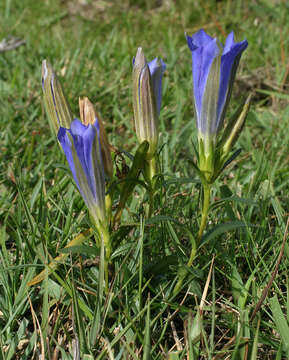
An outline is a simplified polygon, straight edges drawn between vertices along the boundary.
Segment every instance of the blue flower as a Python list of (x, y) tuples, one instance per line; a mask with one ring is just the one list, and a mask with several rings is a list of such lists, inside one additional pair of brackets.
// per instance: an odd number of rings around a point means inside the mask
[(105, 178), (99, 139), (99, 125), (97, 119), (94, 123), (87, 126), (81, 123), (78, 119), (74, 119), (71, 124), (70, 129), (60, 127), (58, 133), (58, 139), (63, 149), (65, 154), (74, 179), (79, 190), (92, 216), (97, 223), (103, 223), (105, 220)]
[[(230, 99), (233, 84), (239, 61), (243, 51), (247, 48), (248, 44), (247, 39), (240, 42), (234, 42), (234, 36), (233, 32), (229, 34), (224, 47), (215, 39), (206, 34), (204, 30), (200, 30), (191, 37), (187, 36), (188, 45), (192, 53), (193, 92), (194, 103), (198, 132), (200, 137), (205, 140), (209, 138), (214, 142), (216, 137), (222, 126), (227, 106)], [(205, 145), (205, 151), (209, 149)]]
[(159, 116), (162, 98), (162, 77), (166, 67), (163, 61), (157, 58), (149, 62), (146, 61), (142, 48), (138, 48), (136, 56), (133, 62), (133, 100), (136, 134), (140, 143), (147, 140), (149, 144), (148, 158), (152, 158), (156, 152), (158, 139)]

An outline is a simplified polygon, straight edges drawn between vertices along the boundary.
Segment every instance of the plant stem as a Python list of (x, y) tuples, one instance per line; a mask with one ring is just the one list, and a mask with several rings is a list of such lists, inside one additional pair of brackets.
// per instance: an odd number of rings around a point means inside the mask
[(149, 192), (149, 206), (148, 217), (149, 219), (152, 215), (154, 210), (154, 193), (153, 189), (150, 189)]
[(188, 273), (188, 267), (189, 269), (192, 265), (197, 252), (197, 249), (200, 242), (207, 222), (208, 214), (209, 207), (210, 203), (211, 185), (204, 181), (202, 181), (203, 189), (203, 199), (202, 214), (200, 226), (197, 239), (197, 242), (192, 244), (192, 247), (190, 257), (186, 266), (180, 269), (178, 275), (178, 280), (175, 286), (173, 291), (173, 295), (177, 295), (177, 294), (180, 290), (184, 279)]
[(111, 252), (111, 246), (109, 234), (107, 227), (108, 226), (104, 226), (103, 228), (102, 226), (102, 237), (104, 245), (105, 252), (104, 257), (104, 269), (105, 289), (105, 293), (108, 294), (109, 284), (109, 267)]
[(149, 167), (148, 165), (149, 176), (150, 182), (153, 183), (153, 178), (157, 173), (157, 162), (156, 155), (150, 160), (148, 160), (148, 163)]
[(197, 241), (198, 246), (200, 242), (205, 228), (206, 226), (208, 216), (208, 212), (210, 203), (211, 185), (204, 181), (202, 182), (203, 188), (203, 201), (202, 212), (201, 223), (199, 229)]
[(183, 268), (179, 269), (178, 276), (178, 280), (175, 286), (173, 291), (173, 295), (177, 295), (180, 290), (184, 279), (188, 273), (188, 268), (190, 268), (191, 267), (197, 251), (197, 247), (195, 242), (193, 245), (192, 243), (192, 248), (189, 260), (186, 266), (187, 267), (181, 267)]
[(204, 181), (202, 182), (203, 188), (203, 197), (202, 214), (201, 221), (200, 225), (197, 239), (197, 243), (193, 245), (192, 246), (191, 252), (189, 260), (187, 264), (187, 267), (191, 267), (197, 251), (197, 248), (200, 243), (204, 230), (206, 226), (208, 216), (208, 212), (210, 203), (211, 185)]
[[(96, 228), (94, 237), (96, 242), (97, 246), (101, 248), (103, 245), (104, 251), (103, 261), (104, 273), (105, 291), (106, 295), (108, 292), (109, 286), (109, 266), (111, 253), (112, 249), (111, 250), (111, 245), (107, 222), (105, 220), (102, 224), (97, 221), (94, 222)], [(102, 251), (100, 254), (100, 265), (102, 261)]]
[(157, 155), (156, 155), (151, 159), (146, 161), (145, 170), (144, 168), (146, 180), (149, 184), (150, 189), (149, 190), (149, 205), (148, 218), (149, 216), (150, 218), (153, 213), (154, 209), (154, 201), (155, 185), (155, 181), (154, 177), (157, 173)]

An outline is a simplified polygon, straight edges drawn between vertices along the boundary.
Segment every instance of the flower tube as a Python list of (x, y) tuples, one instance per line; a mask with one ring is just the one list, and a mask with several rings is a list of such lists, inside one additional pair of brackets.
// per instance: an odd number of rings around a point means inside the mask
[(105, 205), (105, 182), (104, 171), (99, 140), (99, 127), (97, 119), (94, 124), (86, 125), (82, 124), (78, 119), (73, 120), (69, 129), (60, 127), (58, 134), (58, 139), (63, 149), (76, 184), (93, 218), (97, 225), (103, 224), (106, 218)]
[(205, 173), (205, 177), (209, 180), (214, 172), (215, 153), (217, 142), (217, 137), (222, 127), (227, 106), (231, 96), (232, 88), (240, 58), (243, 52), (248, 46), (247, 39), (240, 42), (234, 42), (234, 36), (233, 32), (228, 35), (224, 47), (218, 40), (213, 38), (206, 34), (204, 30), (201, 30), (192, 36), (187, 36), (187, 42), (192, 54), (193, 94), (194, 106), (197, 125), (199, 145), (199, 167), (201, 171)]

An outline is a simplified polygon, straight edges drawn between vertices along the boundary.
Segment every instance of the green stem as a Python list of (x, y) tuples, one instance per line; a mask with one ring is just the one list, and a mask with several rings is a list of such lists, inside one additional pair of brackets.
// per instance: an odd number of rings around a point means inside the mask
[(103, 223), (99, 223), (95, 221), (95, 226), (97, 229), (95, 235), (95, 240), (98, 247), (104, 246), (104, 256), (103, 260), (104, 264), (104, 273), (105, 289), (106, 295), (108, 292), (109, 286), (109, 267), (111, 252), (112, 251), (111, 246), (110, 238), (108, 229), (108, 225), (106, 221)]
[(198, 236), (197, 240), (198, 244), (200, 243), (202, 236), (206, 226), (208, 215), (208, 213), (210, 202), (211, 186), (212, 185), (205, 182), (203, 182), (203, 201), (202, 212), (201, 223), (199, 229)]
[(149, 219), (152, 215), (154, 210), (154, 192), (151, 188), (149, 191), (149, 206), (148, 217)]
[(177, 295), (180, 290), (182, 286), (183, 281), (188, 273), (188, 267), (189, 269), (192, 265), (197, 252), (197, 249), (200, 242), (207, 222), (209, 206), (210, 204), (211, 184), (206, 183), (208, 182), (202, 181), (203, 187), (203, 197), (202, 216), (197, 239), (197, 243), (193, 243), (191, 251), (190, 257), (186, 266), (180, 269), (178, 275), (178, 280), (175, 286), (173, 291), (173, 295)]
[(149, 178), (151, 183), (153, 183), (153, 178), (157, 173), (157, 162), (156, 155), (150, 160), (148, 160), (149, 168), (148, 166), (149, 170)]
[(196, 254), (198, 245), (199, 245), (204, 231), (206, 226), (208, 216), (208, 212), (210, 203), (211, 185), (204, 181), (202, 182), (203, 186), (203, 197), (202, 216), (197, 239), (197, 243), (192, 246), (191, 252), (189, 260), (187, 264), (187, 267), (191, 267)]
[(173, 291), (173, 295), (177, 295), (180, 290), (182, 286), (183, 281), (187, 275), (188, 273), (188, 268), (190, 268), (191, 267), (197, 251), (197, 247), (195, 241), (192, 245), (192, 248), (189, 260), (186, 266), (179, 269), (178, 276), (178, 280), (175, 286)]
[(154, 209), (154, 201), (155, 185), (156, 181), (155, 181), (154, 177), (157, 173), (157, 155), (156, 155), (151, 159), (146, 161), (145, 170), (145, 174), (146, 180), (149, 184), (149, 205), (148, 218), (149, 216), (150, 218), (153, 213)]
[(105, 290), (106, 294), (108, 294), (109, 284), (109, 267), (111, 252), (111, 246), (109, 234), (107, 227), (108, 226), (104, 226), (103, 228), (102, 226), (102, 237), (104, 245), (105, 252), (104, 257), (104, 268), (105, 286)]

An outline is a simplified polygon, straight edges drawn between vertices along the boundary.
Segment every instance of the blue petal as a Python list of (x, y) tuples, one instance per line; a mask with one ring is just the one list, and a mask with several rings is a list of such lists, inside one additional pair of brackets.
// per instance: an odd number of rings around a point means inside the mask
[[(247, 40), (237, 43), (234, 42), (234, 34), (232, 31), (228, 36), (224, 48), (222, 48), (222, 45), (208, 35), (202, 29), (192, 36), (187, 36), (187, 42), (192, 54), (193, 89), (198, 131), (203, 132), (218, 132), (222, 123), (228, 102), (231, 94), (232, 86), (239, 61), (242, 53), (248, 45)], [(216, 112), (211, 119), (206, 119), (207, 124), (210, 124), (210, 129), (207, 129), (206, 124), (202, 124), (204, 119), (201, 115), (207, 113), (207, 109), (202, 109), (203, 103), (203, 99), (209, 74), (211, 70), (212, 63), (217, 56), (221, 56), (220, 75), (220, 81), (216, 89), (212, 89), (210, 96), (215, 96), (217, 103)]]
[(96, 200), (96, 192), (94, 174), (94, 169), (91, 156), (92, 152), (92, 148), (97, 135), (97, 131), (95, 127), (91, 125), (87, 126), (84, 125), (77, 119), (72, 122), (70, 131), (73, 138), (75, 149), (80, 162), (87, 179), (88, 184), (94, 198)]
[(163, 72), (165, 71), (166, 67), (165, 63), (160, 59), (156, 58), (155, 59), (149, 62), (148, 64), (151, 76), (154, 94), (156, 102), (157, 109), (158, 115), (160, 112), (160, 110), (162, 98), (162, 80)]
[[(187, 37), (189, 48), (191, 44), (192, 48), (193, 46), (192, 52), (194, 49), (195, 48), (204, 46), (213, 40), (213, 38), (208, 35), (203, 29), (200, 29), (199, 31), (190, 37), (188, 35)], [(188, 39), (189, 37), (189, 41)]]
[(71, 124), (71, 129), (59, 128), (58, 137), (66, 156), (74, 179), (82, 196), (93, 216), (99, 217), (100, 215), (103, 219), (105, 212), (104, 197), (105, 199), (105, 180), (99, 140), (99, 125), (97, 119), (93, 125), (84, 126), (77, 118)]
[[(194, 95), (195, 105), (197, 116), (197, 121), (200, 122), (201, 115), (202, 109), (202, 101), (210, 68), (216, 56), (219, 56), (220, 50), (217, 44), (217, 40), (213, 39), (208, 42), (205, 46), (197, 48), (192, 52), (192, 61), (193, 83)], [(198, 123), (198, 128), (200, 128), (202, 124)]]
[(189, 47), (190, 50), (193, 51), (199, 47), (195, 45), (194, 46), (193, 41), (192, 37), (191, 37), (187, 35), (186, 34), (187, 43)]
[(75, 118), (71, 123), (70, 128), (72, 134), (75, 135), (82, 136), (85, 132), (87, 128), (87, 126), (82, 123), (79, 119)]
[(72, 151), (71, 149), (72, 145), (70, 140), (67, 134), (68, 130), (64, 128), (60, 127), (57, 136), (60, 143), (63, 149), (70, 168), (74, 179), (79, 190), (81, 193), (81, 191), (76, 173), (75, 167), (73, 159)]
[(192, 40), (195, 45), (199, 47), (205, 45), (212, 40), (214, 39), (206, 33), (203, 29), (200, 29), (199, 31), (195, 33), (192, 37)]
[(238, 43), (234, 43), (234, 36), (232, 32), (228, 37), (225, 45), (223, 54), (221, 60), (221, 68), (220, 83), (218, 104), (217, 125), (218, 130), (222, 124), (224, 116), (224, 112), (226, 109), (226, 105), (230, 99), (232, 87), (235, 77), (236, 72), (241, 55), (243, 51), (247, 48), (248, 44), (247, 40)]
[(227, 37), (224, 48), (223, 53), (223, 55), (227, 53), (227, 52), (231, 50), (231, 49), (234, 45), (235, 44), (234, 41), (234, 32), (232, 31)]
[(94, 126), (97, 131), (98, 137), (99, 135), (100, 129), (99, 122), (97, 117), (95, 117), (95, 121), (92, 125)]

